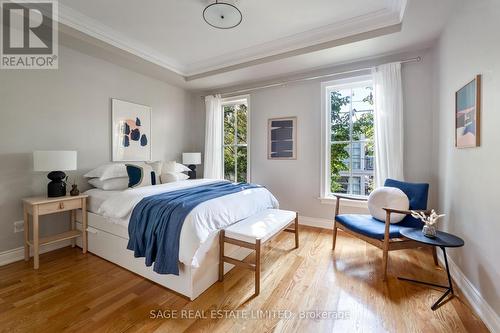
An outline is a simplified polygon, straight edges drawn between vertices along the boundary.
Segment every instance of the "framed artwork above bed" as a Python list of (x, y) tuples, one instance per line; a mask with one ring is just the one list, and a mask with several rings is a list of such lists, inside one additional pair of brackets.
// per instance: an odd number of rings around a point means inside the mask
[(119, 161), (149, 161), (152, 159), (151, 138), (151, 107), (138, 104), (117, 99), (112, 99), (112, 160), (116, 162)]
[(455, 129), (455, 144), (457, 148), (467, 148), (478, 147), (480, 144), (480, 119), (481, 97), (481, 75), (477, 75), (474, 79), (456, 92)]

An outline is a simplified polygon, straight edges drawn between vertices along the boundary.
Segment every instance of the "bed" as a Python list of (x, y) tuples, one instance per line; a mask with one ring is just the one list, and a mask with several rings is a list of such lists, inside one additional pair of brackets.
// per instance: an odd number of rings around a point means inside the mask
[[(159, 274), (153, 271), (152, 267), (146, 267), (144, 258), (135, 258), (133, 251), (127, 250), (127, 244), (129, 240), (128, 226), (132, 212), (135, 206), (144, 198), (167, 192), (198, 187), (217, 182), (209, 179), (197, 179), (117, 191), (105, 191), (94, 188), (84, 193), (89, 195), (88, 206), (88, 251), (93, 253), (193, 300), (218, 280), (218, 233), (220, 229), (235, 223), (268, 208), (278, 208), (278, 203), (275, 197), (265, 188), (253, 188), (206, 201), (198, 205), (186, 216), (180, 233), (179, 260), (179, 275), (165, 274)], [(231, 245), (225, 248), (227, 253), (236, 258), (242, 259), (249, 254), (250, 250)], [(231, 269), (233, 265), (227, 264), (225, 268), (225, 272)]]

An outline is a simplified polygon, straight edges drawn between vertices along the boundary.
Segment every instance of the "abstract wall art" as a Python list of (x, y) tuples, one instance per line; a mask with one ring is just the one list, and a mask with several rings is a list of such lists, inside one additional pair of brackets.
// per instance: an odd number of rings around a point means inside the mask
[(151, 108), (146, 106), (116, 99), (112, 99), (112, 151), (113, 161), (150, 161), (152, 157), (151, 142)]
[(477, 74), (476, 78), (457, 91), (455, 99), (456, 103), (455, 118), (455, 146), (458, 148), (465, 148), (478, 147), (480, 144), (480, 117), (481, 95), (481, 76)]
[(277, 118), (268, 120), (268, 159), (275, 160), (292, 160), (297, 158), (297, 117), (288, 117), (286, 118)]

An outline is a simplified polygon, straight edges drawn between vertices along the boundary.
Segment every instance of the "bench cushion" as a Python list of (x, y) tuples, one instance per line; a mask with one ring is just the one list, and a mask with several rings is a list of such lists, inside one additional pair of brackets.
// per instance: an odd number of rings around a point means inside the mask
[[(378, 220), (369, 215), (342, 214), (336, 216), (336, 220), (349, 229), (353, 231), (372, 238), (381, 240), (384, 239), (385, 229), (385, 223)], [(389, 228), (389, 238), (398, 238), (402, 237), (399, 231), (403, 228), (422, 228), (423, 224), (418, 221), (408, 220), (403, 220), (402, 222), (395, 224), (391, 224)]]
[(296, 216), (296, 212), (276, 209), (267, 209), (234, 224), (225, 229), (225, 236), (231, 238), (251, 243), (255, 243), (258, 238), (261, 242), (265, 242), (293, 221)]

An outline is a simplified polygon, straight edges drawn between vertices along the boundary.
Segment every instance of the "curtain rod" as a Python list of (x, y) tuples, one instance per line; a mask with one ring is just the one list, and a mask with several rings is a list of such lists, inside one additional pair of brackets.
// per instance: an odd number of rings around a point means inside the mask
[[(368, 67), (362, 68), (352, 70), (321, 75), (290, 80), (284, 81), (279, 82), (261, 86), (223, 93), (220, 95), (223, 96), (234, 95), (263, 89), (281, 86), (287, 85), (287, 84), (313, 80), (325, 78), (346, 74), (354, 73), (373, 69), (375, 66)], [(420, 62), (422, 58), (420, 56), (411, 58), (400, 61), (402, 63)]]

